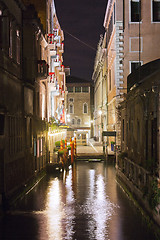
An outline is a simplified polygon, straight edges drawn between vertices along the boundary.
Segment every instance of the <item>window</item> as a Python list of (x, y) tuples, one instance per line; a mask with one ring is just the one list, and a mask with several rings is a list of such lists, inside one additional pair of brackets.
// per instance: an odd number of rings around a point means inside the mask
[(136, 61), (132, 62), (130, 62), (130, 73), (134, 72), (137, 68), (138, 70), (138, 67), (142, 65), (142, 62)]
[(0, 114), (0, 135), (4, 135), (4, 115)]
[(81, 92), (81, 87), (75, 87), (75, 92)]
[(127, 121), (126, 132), (126, 140), (128, 144), (128, 125), (129, 125)]
[(72, 123), (74, 126), (75, 122), (75, 119), (72, 119)]
[(84, 103), (83, 108), (83, 113), (87, 113), (88, 111), (88, 107), (87, 103)]
[(82, 87), (82, 92), (89, 92), (89, 88), (87, 87)]
[(30, 143), (30, 147), (32, 147), (32, 119), (30, 117), (30, 120), (29, 131), (30, 129), (29, 133)]
[(158, 148), (157, 143), (157, 118), (153, 118), (155, 119), (151, 120), (151, 144), (150, 142), (151, 146), (151, 157), (155, 159), (157, 159), (157, 146)]
[(73, 92), (73, 87), (67, 87), (68, 92)]
[(109, 91), (111, 91), (111, 69), (109, 69)]
[(141, 0), (131, 0), (131, 11), (130, 9), (131, 15), (131, 22), (137, 22), (141, 21)]
[(138, 119), (137, 122), (137, 149), (139, 153), (140, 147), (140, 124)]
[(73, 98), (69, 98), (69, 102), (74, 102), (74, 99)]
[(114, 5), (114, 10), (113, 8), (114, 16), (114, 25), (115, 23), (115, 2)]
[(82, 134), (82, 138), (83, 140), (86, 139), (86, 134)]
[(152, 0), (152, 16), (153, 22), (160, 22), (160, 0)]
[(20, 32), (18, 29), (16, 32), (16, 60), (19, 65), (20, 63)]
[(10, 23), (10, 31), (9, 38), (10, 36), (9, 43), (9, 57), (12, 58), (13, 56), (13, 27), (11, 21)]
[(148, 120), (145, 120), (145, 134), (146, 138), (145, 143), (145, 157), (147, 161), (148, 159), (148, 150), (149, 146), (148, 141)]
[(122, 139), (124, 142), (124, 118), (122, 121)]
[(107, 45), (108, 45), (113, 31), (113, 13), (112, 13), (109, 24), (107, 31)]
[(81, 121), (80, 119), (77, 119), (77, 125), (80, 125)]
[[(1, 34), (3, 30), (3, 24), (2, 18), (1, 14), (2, 16), (2, 11), (0, 9), (0, 30)], [(2, 47), (3, 42), (2, 33), (0, 36), (0, 47)]]
[(0, 47), (1, 47), (7, 51), (7, 53), (10, 45), (10, 38), (9, 40), (10, 32), (10, 24), (7, 10), (6, 9), (3, 13), (2, 10), (0, 10), (0, 34), (1, 32), (0, 37)]
[(73, 113), (74, 111), (74, 109), (73, 104), (70, 104), (69, 107), (69, 113)]

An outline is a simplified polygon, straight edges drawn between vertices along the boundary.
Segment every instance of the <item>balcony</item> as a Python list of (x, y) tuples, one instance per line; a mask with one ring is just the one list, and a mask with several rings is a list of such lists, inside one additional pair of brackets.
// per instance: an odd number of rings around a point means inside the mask
[(64, 75), (65, 74), (64, 69), (64, 65), (61, 65), (61, 67), (59, 67), (59, 73), (60, 75)]
[(47, 40), (48, 44), (53, 44), (55, 41), (55, 34), (48, 34), (47, 36)]
[(56, 55), (57, 48), (56, 44), (58, 43), (55, 41), (55, 35), (53, 34), (48, 34), (47, 37), (48, 46), (50, 53), (51, 56)]
[(60, 53), (64, 53), (64, 43), (61, 43), (59, 50)]
[(38, 60), (37, 64), (38, 68), (37, 75), (38, 79), (41, 80), (47, 79), (48, 75), (49, 77), (49, 72), (48, 71), (49, 67), (45, 60)]
[(50, 52), (50, 56), (56, 56), (57, 52), (57, 49), (55, 41), (53, 44), (48, 44), (49, 52)]

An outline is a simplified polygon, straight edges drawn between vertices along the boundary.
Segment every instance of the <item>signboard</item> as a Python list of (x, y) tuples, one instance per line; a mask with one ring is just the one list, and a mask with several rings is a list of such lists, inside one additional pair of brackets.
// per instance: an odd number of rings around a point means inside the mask
[(112, 136), (116, 137), (116, 131), (103, 131), (102, 134), (102, 136)]

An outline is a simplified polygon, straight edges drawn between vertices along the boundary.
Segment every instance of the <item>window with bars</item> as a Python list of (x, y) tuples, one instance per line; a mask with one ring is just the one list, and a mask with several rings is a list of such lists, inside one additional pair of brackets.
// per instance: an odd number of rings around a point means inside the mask
[(131, 6), (130, 4), (131, 8), (130, 10), (131, 14), (131, 22), (137, 22), (141, 21), (141, 0), (131, 0)]
[(160, 22), (160, 0), (152, 0), (152, 18), (153, 22)]

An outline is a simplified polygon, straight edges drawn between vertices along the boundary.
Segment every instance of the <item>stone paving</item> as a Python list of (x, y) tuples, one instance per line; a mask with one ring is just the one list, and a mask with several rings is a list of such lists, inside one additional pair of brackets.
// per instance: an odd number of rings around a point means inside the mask
[[(89, 145), (85, 146), (79, 145), (77, 147), (77, 155), (82, 154), (95, 154), (95, 155), (99, 154), (99, 155), (103, 154), (103, 145), (101, 143), (97, 142), (92, 139), (89, 139)], [(108, 154), (112, 155), (115, 153), (109, 149), (108, 150)]]
[(89, 153), (93, 154), (91, 153), (99, 154), (103, 154), (103, 148), (101, 144), (99, 145), (94, 144), (93, 142), (89, 141), (89, 145), (85, 146), (79, 145), (77, 145), (77, 154)]

